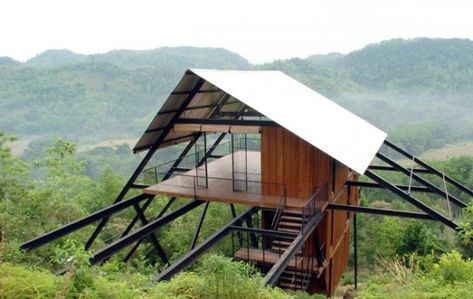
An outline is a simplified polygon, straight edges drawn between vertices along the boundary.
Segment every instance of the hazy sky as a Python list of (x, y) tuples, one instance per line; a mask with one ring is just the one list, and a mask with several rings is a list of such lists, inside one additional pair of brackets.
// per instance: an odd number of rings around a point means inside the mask
[(302, 57), (317, 53), (338, 52), (346, 53), (370, 43), (392, 38), (435, 37), (451, 38), (456, 37), (473, 39), (473, 0), (467, 0), (395, 0), (391, 1), (373, 0), (358, 0), (267, 1), (257, 0), (219, 1), (205, 0), (183, 1), (153, 1), (137, 0), (131, 1), (79, 0), (1, 0), (0, 5), (0, 56), (9, 56), (23, 61), (47, 49), (61, 49), (66, 48), (78, 53), (99, 53), (114, 49), (150, 49), (165, 46), (179, 46), (222, 47), (238, 53), (253, 62), (259, 63), (279, 58)]

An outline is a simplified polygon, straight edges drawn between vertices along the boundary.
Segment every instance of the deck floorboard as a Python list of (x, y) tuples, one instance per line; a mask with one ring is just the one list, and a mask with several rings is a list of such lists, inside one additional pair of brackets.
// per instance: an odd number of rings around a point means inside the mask
[[(232, 174), (232, 156), (228, 155), (208, 163), (208, 188), (199, 187), (196, 180), (196, 170), (194, 169), (144, 189), (145, 194), (172, 196), (182, 198), (195, 198), (204, 201), (212, 201), (262, 207), (263, 208), (278, 208), (283, 191), (283, 186), (270, 182), (260, 182), (261, 172), (261, 157), (260, 152), (248, 151), (246, 154), (248, 169), (248, 180), (247, 191), (233, 191)], [(286, 208), (290, 210), (301, 210), (305, 202), (305, 199), (290, 198), (286, 198)], [(277, 188), (281, 188), (281, 196), (261, 195), (262, 184), (270, 184)], [(245, 152), (241, 151), (235, 154), (234, 162), (237, 169), (243, 169), (240, 167), (245, 158)], [(238, 184), (244, 184), (243, 182), (238, 181)], [(203, 180), (202, 177), (197, 180)]]

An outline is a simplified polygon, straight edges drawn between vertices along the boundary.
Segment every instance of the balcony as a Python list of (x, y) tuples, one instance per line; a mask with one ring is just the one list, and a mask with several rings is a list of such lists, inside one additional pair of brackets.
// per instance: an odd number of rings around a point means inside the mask
[(286, 198), (286, 185), (273, 182), (266, 182), (261, 180), (261, 154), (259, 150), (259, 139), (243, 137), (232, 134), (230, 140), (219, 144), (214, 150), (210, 158), (205, 155), (207, 151), (206, 145), (196, 145), (196, 152), (184, 157), (179, 161), (170, 161), (155, 167), (149, 168), (144, 171), (144, 180), (152, 185), (144, 189), (145, 194), (160, 195), (171, 197), (195, 199), (205, 201), (212, 201), (254, 206), (265, 208), (280, 208), (283, 201), (285, 209), (301, 211), (306, 200), (294, 198)]

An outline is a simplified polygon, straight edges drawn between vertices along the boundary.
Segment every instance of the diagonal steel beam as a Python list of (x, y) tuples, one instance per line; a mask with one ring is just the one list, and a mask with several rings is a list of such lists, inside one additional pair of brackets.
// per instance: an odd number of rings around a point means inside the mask
[(199, 234), (201, 230), (202, 226), (207, 210), (210, 203), (210, 201), (207, 201), (202, 211), (202, 213), (200, 217), (198, 225), (191, 243), (191, 250), (194, 249), (195, 245), (196, 245)]
[[(368, 169), (373, 170), (392, 171), (398, 171), (396, 168), (388, 166), (380, 165), (370, 165), (369, 164)], [(431, 171), (426, 169), (414, 168), (413, 171), (419, 173), (427, 173), (431, 174), (432, 173)]]
[[(187, 145), (176, 160), (174, 162), (170, 168), (170, 170), (164, 175), (163, 180), (165, 180), (169, 178), (173, 173), (175, 169), (181, 162), (185, 157), (193, 146), (200, 135), (200, 133), (199, 133), (195, 135), (195, 136)], [(132, 220), (125, 230), (122, 235), (122, 237), (126, 236), (133, 228), (136, 223), (137, 223), (139, 219), (139, 215), (136, 215)], [(152, 198), (151, 200), (146, 201), (141, 208), (144, 212), (152, 202)]]
[[(159, 256), (160, 256), (162, 260), (165, 264), (169, 264), (169, 261), (154, 232), (149, 235), (149, 238), (153, 244)], [(134, 207), (137, 213), (138, 214), (143, 225), (147, 225), (149, 223), (143, 212), (138, 204), (135, 204)]]
[[(138, 248), (140, 246), (144, 239), (138, 240), (126, 256), (123, 261), (126, 262), (132, 257), (134, 253)], [(161, 218), (166, 212), (174, 202), (176, 198), (174, 197), (172, 197), (161, 211), (157, 217), (154, 218), (156, 219)], [(122, 234), (121, 238), (122, 237), (126, 236), (129, 232), (130, 231), (126, 231)], [(131, 230), (131, 228), (129, 225), (129, 229)]]
[[(198, 166), (202, 165), (205, 159), (209, 158), (226, 135), (226, 133), (219, 134), (220, 135), (209, 149), (205, 156), (199, 161)], [(172, 170), (174, 165), (177, 167), (182, 160), (187, 154), (190, 150), (196, 141), (195, 138), (185, 149), (180, 156), (171, 167)], [(139, 240), (132, 248), (123, 261), (127, 262), (142, 243), (142, 240)], [(138, 220), (136, 215), (135, 217), (129, 225), (122, 235), (122, 237), (126, 236), (131, 230)], [(167, 204), (156, 218), (160, 218), (175, 200), (175, 197), (172, 197)], [(148, 201), (143, 204), (142, 210), (145, 211), (152, 201)], [(168, 173), (164, 176), (163, 180), (169, 178), (172, 173)], [(199, 134), (196, 136), (200, 136), (200, 132)]]
[[(382, 189), (385, 188), (381, 185), (377, 183), (370, 182), (356, 181), (346, 181), (345, 185), (350, 186), (362, 187), (373, 188), (378, 188)], [(395, 185), (399, 188), (403, 190), (409, 190), (416, 192), (434, 193), (433, 191), (428, 188), (424, 186), (417, 186), (399, 185)]]
[(133, 243), (148, 236), (152, 233), (157, 229), (192, 210), (205, 202), (195, 200), (165, 216), (157, 219), (150, 222), (146, 225), (140, 228), (126, 236), (112, 243), (100, 250), (96, 252), (90, 261), (92, 265), (102, 262), (116, 252)]
[(391, 191), (412, 204), (429, 215), (436, 220), (440, 221), (454, 230), (458, 231), (460, 228), (457, 224), (443, 215), (434, 210), (433, 209), (411, 195), (397, 187), (380, 176), (374, 173), (369, 170), (367, 170), (364, 175), (370, 178), (374, 181), (382, 185), (387, 189)]
[[(195, 86), (180, 106), (180, 110), (175, 113), (170, 120), (167, 127), (163, 130), (159, 136), (158, 140), (151, 146), (147, 153), (134, 172), (120, 193), (115, 200), (114, 203), (120, 202), (128, 192), (130, 188), (135, 182), (137, 178), (144, 168), (166, 137), (171, 130), (173, 124), (181, 115), (184, 110), (189, 104), (192, 100), (198, 91), (206, 81), (202, 79), (199, 79)], [(102, 219), (88, 240), (85, 246), (85, 250), (89, 249), (95, 240), (98, 235), (109, 220), (109, 217), (107, 217)]]
[(428, 170), (432, 173), (436, 175), (441, 178), (445, 177), (445, 180), (459, 189), (464, 192), (470, 195), (471, 196), (473, 196), (473, 190), (463, 185), (431, 166), (417, 158), (413, 155), (404, 150), (392, 143), (385, 139), (384, 144), (387, 146), (392, 149), (408, 158), (410, 160), (412, 160), (424, 168)]
[(428, 220), (436, 220), (428, 214), (424, 213), (408, 211), (395, 210), (385, 209), (374, 208), (370, 207), (358, 206), (339, 204), (333, 203), (329, 203), (327, 207), (328, 209), (337, 210), (347, 211), (359, 213), (363, 213), (379, 215), (390, 216), (394, 216), (406, 218), (410, 218)]
[(203, 242), (189, 252), (172, 265), (160, 273), (156, 278), (157, 281), (165, 280), (169, 280), (172, 276), (183, 270), (189, 266), (199, 257), (223, 238), (231, 231), (231, 226), (237, 225), (243, 221), (248, 217), (251, 217), (252, 214), (258, 211), (258, 207), (251, 207), (242, 214), (234, 218), (226, 225), (221, 229), (208, 238)]
[(450, 194), (448, 194), (439, 188), (428, 181), (407, 169), (388, 157), (378, 152), (375, 156), (407, 175), (410, 176), (416, 181), (426, 186), (429, 190), (450, 200), (460, 207), (463, 208), (467, 207), (467, 204), (458, 199)]
[(26, 250), (30, 250), (50, 242), (63, 236), (73, 232), (106, 217), (140, 202), (151, 197), (155, 197), (152, 195), (145, 194), (141, 194), (127, 200), (116, 203), (110, 206), (84, 217), (70, 223), (57, 229), (38, 237), (24, 243), (20, 245), (20, 248)]

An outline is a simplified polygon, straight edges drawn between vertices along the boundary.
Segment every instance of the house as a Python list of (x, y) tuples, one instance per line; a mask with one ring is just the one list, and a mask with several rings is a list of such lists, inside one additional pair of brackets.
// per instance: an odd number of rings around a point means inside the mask
[[(454, 188), (473, 196), (473, 191), (386, 140), (387, 134), (299, 82), (279, 71), (246, 71), (188, 70), (166, 100), (134, 148), (134, 152), (146, 152), (145, 156), (113, 204), (97, 212), (21, 245), (25, 249), (32, 249), (99, 220), (99, 224), (85, 246), (88, 250), (113, 214), (127, 208), (135, 209), (136, 215), (121, 237), (95, 253), (91, 260), (92, 265), (104, 261), (116, 252), (134, 243), (125, 260), (132, 258), (135, 251), (145, 239), (149, 240), (164, 263), (169, 263), (165, 251), (160, 245), (156, 230), (199, 206), (204, 206), (188, 253), (159, 274), (157, 280), (168, 279), (191, 264), (197, 258), (224, 238), (231, 238), (233, 258), (254, 263), (265, 275), (264, 284), (278, 285), (283, 288), (332, 295), (348, 264), (351, 223), (356, 223), (356, 213), (369, 213), (440, 221), (455, 230), (459, 229), (453, 215), (445, 215), (433, 209), (415, 197), (415, 192), (428, 192), (444, 198), (450, 204), (463, 208), (467, 205), (452, 194), (431, 183), (420, 174), (425, 173), (439, 177)], [(359, 206), (359, 188), (384, 188), (393, 192), (418, 208), (421, 212), (376, 209)], [(197, 242), (209, 204), (215, 202), (226, 203), (233, 213), (233, 220), (198, 245)], [(384, 171), (397, 171), (410, 177), (409, 186), (391, 183), (379, 174)], [(169, 200), (163, 210), (153, 219), (147, 219), (143, 213), (158, 197)], [(402, 166), (383, 152), (382, 146), (413, 161), (410, 167)], [(153, 166), (153, 158), (166, 149), (175, 152), (175, 158)], [(187, 204), (166, 214), (177, 198), (189, 199)], [(125, 199), (126, 194), (133, 189), (142, 190), (139, 195)], [(235, 205), (249, 206), (244, 213), (237, 215)], [(359, 181), (360, 174), (372, 181)], [(131, 232), (138, 221), (143, 226)], [(356, 254), (356, 224), (354, 234)]]

